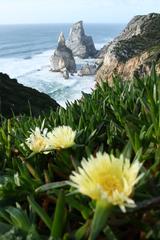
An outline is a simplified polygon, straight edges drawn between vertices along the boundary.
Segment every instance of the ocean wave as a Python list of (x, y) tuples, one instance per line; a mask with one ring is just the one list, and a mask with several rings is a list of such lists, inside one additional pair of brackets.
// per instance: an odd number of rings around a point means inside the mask
[[(0, 51), (2, 51), (6, 50), (7, 51), (11, 49), (22, 49), (26, 47), (31, 47), (32, 45), (32, 50), (36, 49), (33, 46), (35, 45), (36, 47), (37, 42), (35, 41), (27, 42), (29, 41), (25, 42), (23, 40), (23, 43), (19, 42), (13, 42), (3, 43), (0, 47)], [(44, 47), (45, 45), (53, 43), (49, 40), (43, 40), (45, 41), (40, 41), (38, 44), (39, 48), (40, 46), (42, 51), (43, 48), (45, 51)], [(49, 47), (48, 48), (49, 50)]]
[(0, 54), (0, 58), (10, 58), (10, 56), (14, 57), (18, 58), (17, 57), (25, 59), (27, 58), (31, 58), (36, 55), (38, 55), (42, 53), (43, 53), (44, 50), (45, 51), (49, 50), (48, 49), (48, 47), (44, 48), (43, 47), (43, 51), (42, 51), (42, 48), (40, 47), (36, 48), (33, 49), (35, 50), (24, 49), (22, 50), (17, 48), (17, 50), (15, 47), (15, 50), (11, 48), (11, 49), (6, 50), (8, 51), (1, 51)]

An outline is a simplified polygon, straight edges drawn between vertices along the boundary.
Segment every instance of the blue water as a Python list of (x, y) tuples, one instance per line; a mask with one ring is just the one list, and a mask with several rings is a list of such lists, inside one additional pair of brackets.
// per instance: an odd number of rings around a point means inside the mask
[[(57, 45), (57, 41), (60, 31), (64, 33), (67, 40), (71, 24), (42, 24), (40, 25), (0, 25), (0, 72), (8, 73), (10, 77), (15, 78), (21, 83), (25, 85), (46, 93), (59, 102), (64, 107), (66, 101), (73, 101), (80, 98), (82, 91), (89, 93), (91, 92), (95, 85), (95, 76), (84, 77), (80, 77), (75, 74), (74, 76), (70, 76), (70, 80), (64, 80), (61, 74), (50, 72), (50, 58)], [(119, 34), (124, 27), (124, 25), (114, 24), (84, 24), (85, 31), (86, 35), (92, 35), (96, 48), (99, 49)], [(79, 60), (81, 59), (76, 59), (77, 66), (80, 66), (86, 63), (94, 63), (95, 60), (91, 59)]]
[[(43, 51), (51, 49), (55, 49), (57, 44), (57, 40), (60, 32), (64, 32), (64, 33), (67, 38), (71, 24), (53, 24), (47, 25), (0, 25), (0, 58), (5, 57), (20, 57), (27, 58), (31, 57), (36, 54), (42, 53)], [(84, 27), (87, 34), (92, 36), (95, 43), (96, 44), (102, 45), (115, 37), (122, 29), (124, 25), (112, 24), (85, 24)]]

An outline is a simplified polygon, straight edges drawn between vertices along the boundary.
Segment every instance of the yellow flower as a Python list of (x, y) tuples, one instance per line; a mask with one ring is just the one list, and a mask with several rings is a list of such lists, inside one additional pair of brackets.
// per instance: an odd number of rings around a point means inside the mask
[(47, 140), (46, 136), (47, 132), (47, 129), (41, 129), (37, 127), (36, 126), (35, 130), (31, 130), (31, 133), (28, 139), (26, 139), (26, 144), (30, 149), (31, 150), (36, 153), (40, 152), (45, 150), (47, 145)]
[(142, 176), (137, 177), (138, 173), (140, 169), (141, 165), (137, 160), (132, 163), (127, 159), (125, 159), (121, 156), (120, 158), (116, 158), (112, 155), (109, 155), (106, 153), (103, 154), (99, 152), (96, 157), (91, 156), (88, 160), (83, 159), (81, 164), (82, 166), (78, 168), (78, 173), (74, 171), (70, 177), (70, 184), (79, 190), (82, 194), (86, 195), (95, 200), (105, 200), (113, 205), (119, 205), (123, 212), (125, 210), (125, 206), (131, 207), (135, 207), (135, 203), (130, 197), (134, 186), (139, 180)]
[(68, 148), (74, 145), (75, 144), (74, 140), (76, 135), (76, 131), (73, 131), (71, 127), (67, 126), (61, 126), (54, 128), (54, 130), (53, 131), (48, 133), (47, 135), (48, 141), (48, 149), (61, 149)]

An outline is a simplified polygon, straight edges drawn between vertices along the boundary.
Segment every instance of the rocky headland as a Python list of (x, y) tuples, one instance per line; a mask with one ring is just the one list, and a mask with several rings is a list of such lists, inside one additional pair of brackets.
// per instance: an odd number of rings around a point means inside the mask
[(97, 72), (97, 82), (108, 80), (110, 81), (113, 75), (117, 74), (123, 77), (124, 80), (128, 80), (136, 76), (142, 76), (150, 73), (153, 60), (156, 65), (157, 72), (160, 72), (160, 14), (152, 13), (151, 14), (139, 16), (135, 16), (128, 24), (121, 34), (117, 37), (110, 43), (102, 48), (97, 57), (103, 60)]
[(37, 116), (41, 114), (43, 112), (49, 112), (51, 108), (52, 110), (56, 110), (58, 106), (59, 106), (57, 102), (51, 98), (46, 94), (40, 92), (34, 89), (27, 87), (23, 86), (23, 85), (18, 83), (16, 79), (10, 79), (8, 75), (6, 74), (0, 73), (0, 112), (2, 116), (7, 117), (12, 117), (14, 112), (14, 116), (15, 115), (25, 114), (30, 115), (31, 112), (33, 116)]

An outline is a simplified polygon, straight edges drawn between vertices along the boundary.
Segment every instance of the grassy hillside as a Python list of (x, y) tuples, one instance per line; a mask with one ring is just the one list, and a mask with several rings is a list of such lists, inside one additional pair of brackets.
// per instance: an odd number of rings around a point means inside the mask
[[(110, 87), (107, 83), (104, 83), (95, 90), (91, 95), (83, 94), (83, 99), (72, 104), (68, 104), (67, 110), (61, 108), (47, 115), (42, 115), (38, 118), (24, 116), (15, 118), (8, 120), (1, 118), (0, 139), (0, 216), (0, 239), (4, 240), (17, 239), (21, 239), (34, 240), (38, 239), (55, 240), (61, 239), (65, 240), (70, 239), (101, 239), (125, 240), (138, 239), (160, 239), (160, 221), (159, 223), (160, 212), (159, 208), (160, 202), (160, 174), (159, 176), (160, 162), (160, 78), (153, 69), (151, 76), (147, 76), (142, 79), (135, 79), (131, 82), (123, 82), (118, 76), (114, 80), (114, 86)], [(69, 177), (72, 171), (77, 169), (81, 162), (82, 158), (88, 158), (92, 154), (95, 158), (97, 152), (106, 152), (120, 158), (120, 155), (132, 162), (135, 158), (143, 164), (140, 171), (144, 175), (137, 183), (131, 196), (137, 205), (133, 208), (126, 208), (126, 213), (123, 213), (118, 206), (114, 206), (108, 219), (101, 223), (102, 217), (97, 226), (98, 236), (95, 238), (90, 234), (95, 218), (96, 201), (76, 191), (73, 187), (68, 184)], [(30, 130), (36, 127), (41, 128), (42, 125), (50, 131), (56, 127), (64, 125), (69, 126), (76, 132), (75, 145), (69, 148), (61, 149), (55, 149), (46, 154), (45, 152), (35, 153), (31, 151), (26, 143), (26, 139), (30, 136)]]

